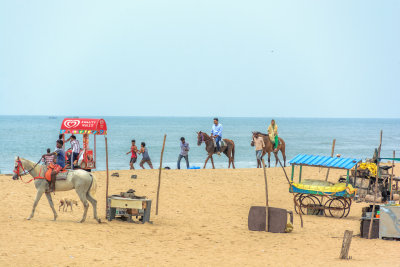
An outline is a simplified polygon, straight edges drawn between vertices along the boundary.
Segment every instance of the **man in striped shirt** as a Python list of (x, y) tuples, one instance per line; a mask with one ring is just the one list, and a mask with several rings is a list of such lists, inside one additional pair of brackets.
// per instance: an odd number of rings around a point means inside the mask
[[(46, 166), (50, 164), (50, 163), (54, 163), (55, 156), (53, 155), (45, 155), (42, 159), (42, 160), (45, 164)], [(50, 154), (50, 150), (51, 151), (49, 147), (47, 150), (47, 154)]]
[(72, 159), (73, 161), (78, 160), (79, 155), (80, 151), (80, 145), (78, 140), (76, 140), (76, 136), (75, 135), (71, 135), (71, 137), (66, 140), (67, 143), (70, 139), (72, 153), (71, 154), (69, 160), (71, 162), (71, 166), (73, 164)]

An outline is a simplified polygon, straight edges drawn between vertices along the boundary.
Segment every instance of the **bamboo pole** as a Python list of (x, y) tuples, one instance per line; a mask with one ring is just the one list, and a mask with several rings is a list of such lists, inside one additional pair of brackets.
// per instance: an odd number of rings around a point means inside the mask
[[(333, 139), (331, 154), (331, 158), (332, 156), (333, 158), (334, 152), (335, 147), (336, 139)], [(326, 181), (327, 181), (329, 176), (330, 168), (328, 168), (326, 176)]]
[(159, 196), (161, 180), (162, 163), (164, 150), (165, 146), (166, 136), (167, 136), (165, 133), (164, 137), (162, 149), (161, 154), (160, 161), (159, 174), (158, 185), (157, 192), (156, 209), (156, 215), (158, 215), (159, 200)]
[(375, 192), (374, 197), (370, 223), (368, 235), (368, 239), (372, 238), (371, 237), (372, 229), (374, 220), (375, 210), (376, 201), (378, 190), (378, 183), (380, 176), (380, 171), (379, 167), (380, 163), (380, 155), (381, 151), (382, 139), (383, 132), (381, 129), (380, 136), (380, 142), (378, 150), (377, 163), (377, 173), (375, 183)]
[(109, 177), (108, 160), (108, 149), (107, 138), (105, 135), (105, 141), (106, 157), (106, 213), (107, 215), (108, 205), (108, 195), (109, 181)]
[[(303, 220), (302, 215), (299, 204), (294, 197), (294, 205), (298, 208), (299, 212), (298, 214), (299, 214), (301, 222), (301, 228), (303, 228)], [(286, 171), (281, 162), (276, 152), (276, 158), (277, 158), (279, 163), (282, 168), (286, 178), (290, 188), (291, 184), (291, 183), (287, 175)], [(292, 171), (292, 176), (293, 174), (293, 172), (294, 168)]]
[(392, 202), (393, 198), (393, 194), (392, 189), (393, 189), (392, 187), (394, 174), (394, 170), (395, 164), (394, 166), (395, 151), (393, 151), (393, 155), (392, 168), (392, 173), (390, 179), (390, 199)]
[(264, 231), (268, 232), (269, 228), (269, 222), (268, 224), (269, 215), (269, 211), (268, 194), (268, 189), (267, 180), (265, 164), (263, 157), (262, 160), (263, 168), (265, 184), (266, 200), (266, 230)]

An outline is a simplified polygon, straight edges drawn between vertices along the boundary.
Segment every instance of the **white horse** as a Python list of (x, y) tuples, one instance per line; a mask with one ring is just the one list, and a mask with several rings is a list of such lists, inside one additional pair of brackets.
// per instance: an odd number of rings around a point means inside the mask
[[(92, 204), (93, 207), (94, 219), (100, 223), (100, 220), (97, 216), (97, 200), (93, 198), (97, 186), (96, 179), (93, 174), (90, 173), (83, 170), (73, 170), (68, 173), (66, 180), (57, 180), (55, 186), (55, 191), (68, 191), (74, 188), (83, 204), (84, 209), (83, 218), (78, 222), (82, 223), (86, 220), (87, 212), (89, 206), (88, 201)], [(26, 171), (33, 177), (44, 177), (47, 169), (46, 166), (36, 164), (33, 162), (22, 158), (16, 157), (13, 179), (16, 180), (23, 174), (22, 171)], [(35, 209), (44, 192), (54, 215), (54, 220), (57, 220), (57, 215), (49, 189), (49, 182), (45, 179), (35, 179), (34, 182), (37, 192), (36, 198), (34, 202), (32, 211), (30, 215), (27, 219), (28, 220), (32, 219), (34, 215)]]

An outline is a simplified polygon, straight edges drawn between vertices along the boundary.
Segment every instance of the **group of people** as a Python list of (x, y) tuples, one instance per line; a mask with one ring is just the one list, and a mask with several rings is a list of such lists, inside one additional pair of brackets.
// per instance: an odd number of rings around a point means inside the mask
[[(60, 135), (58, 140), (56, 142), (56, 148), (52, 153), (49, 147), (47, 153), (42, 155), (42, 159), (48, 168), (52, 170), (51, 175), (50, 190), (54, 191), (56, 175), (60, 170), (64, 169), (66, 165), (74, 165), (78, 158), (81, 150), (79, 142), (75, 135), (71, 135), (65, 142), (70, 142), (71, 146), (71, 152), (66, 162), (65, 157), (63, 135)], [(131, 140), (131, 150), (125, 154), (131, 154), (130, 163), (130, 169), (134, 169), (134, 165), (137, 161), (138, 155), (142, 154), (142, 159), (139, 164), (141, 168), (145, 169), (144, 164), (147, 163), (152, 170), (153, 166), (145, 142), (141, 142), (140, 150), (137, 148), (135, 140)], [(223, 127), (218, 118), (214, 118), (212, 127), (211, 128), (211, 137), (214, 141), (215, 150), (218, 155), (220, 155), (221, 149), (221, 144)], [(177, 163), (177, 168), (180, 169), (180, 164), (183, 157), (186, 163), (186, 167), (189, 168), (189, 152), (190, 148), (184, 137), (180, 137), (180, 152)], [(257, 161), (257, 167), (261, 166), (261, 161), (265, 144), (262, 135), (256, 135), (253, 139), (255, 146)], [(270, 140), (274, 146), (274, 152), (277, 152), (278, 142), (278, 127), (274, 120), (271, 120), (271, 123), (268, 128), (268, 135)]]
[[(152, 170), (153, 168), (148, 152), (144, 142), (141, 143), (141, 148), (142, 149), (138, 150), (135, 144), (135, 140), (132, 140), (131, 150), (125, 154), (131, 153), (130, 165), (130, 169), (134, 169), (134, 164), (137, 160), (138, 154), (142, 154), (143, 157), (139, 165), (144, 169), (144, 163), (148, 163), (148, 164)], [(213, 118), (213, 124), (211, 128), (211, 138), (213, 139), (215, 148), (217, 154), (220, 155), (221, 151), (221, 144), (223, 127), (218, 118)], [(177, 165), (177, 169), (180, 169), (180, 164), (183, 157), (186, 162), (186, 167), (189, 168), (189, 158), (188, 154), (190, 149), (189, 145), (190, 144), (186, 142), (184, 137), (180, 137), (180, 153), (178, 157)], [(274, 147), (274, 152), (277, 152), (277, 148), (279, 143), (278, 134), (278, 127), (273, 118), (268, 128), (268, 136)], [(257, 163), (257, 167), (261, 166), (261, 160), (263, 155), (263, 151), (265, 144), (262, 135), (256, 135), (253, 140), (255, 145)]]
[(135, 140), (131, 140), (131, 147), (130, 151), (125, 154), (127, 154), (131, 153), (130, 165), (130, 169), (134, 169), (134, 163), (136, 163), (139, 154), (140, 155), (141, 153), (142, 157), (142, 160), (141, 160), (139, 165), (144, 169), (144, 164), (147, 163), (152, 170), (153, 168), (152, 163), (147, 149), (146, 146), (145, 142), (141, 142), (141, 147), (138, 151), (137, 145), (136, 147), (136, 142)]

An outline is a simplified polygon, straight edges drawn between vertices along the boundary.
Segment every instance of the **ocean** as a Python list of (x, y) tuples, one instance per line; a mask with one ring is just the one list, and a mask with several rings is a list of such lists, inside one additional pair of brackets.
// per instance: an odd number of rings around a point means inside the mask
[[(355, 119), (299, 118), (274, 118), (278, 126), (279, 136), (285, 140), (287, 161), (300, 153), (327, 155), (331, 153), (332, 140), (336, 139), (335, 154), (339, 153), (344, 157), (371, 158), (375, 149), (379, 144), (380, 129), (383, 130), (382, 156), (391, 157), (394, 149), (399, 156), (400, 134), (400, 119)], [(135, 139), (138, 146), (141, 142), (145, 142), (155, 169), (159, 167), (163, 136), (167, 135), (162, 167), (168, 166), (172, 169), (176, 169), (176, 163), (180, 150), (180, 137), (185, 137), (190, 146), (189, 158), (191, 166), (197, 166), (202, 167), (207, 156), (204, 144), (197, 146), (197, 131), (204, 131), (209, 133), (213, 122), (213, 118), (207, 117), (102, 117), (106, 121), (108, 129), (109, 170), (129, 169), (130, 155), (125, 155), (130, 149), (131, 139)], [(37, 116), (0, 116), (0, 170), (1, 174), (12, 173), (15, 155), (37, 162), (47, 148), (54, 149), (63, 117)], [(255, 150), (250, 145), (252, 131), (266, 132), (271, 118), (246, 118), (220, 117), (219, 119), (223, 126), (223, 138), (233, 139), (236, 145), (235, 162), (236, 168), (256, 168)], [(103, 136), (97, 136), (97, 170), (105, 170), (105, 145)], [(226, 155), (214, 155), (216, 168), (227, 168), (228, 162)], [(93, 136), (90, 136), (90, 147), (93, 148)], [(271, 164), (275, 166), (275, 161), (271, 154)], [(82, 146), (82, 135), (77, 136)], [(181, 167), (185, 168), (185, 162), (182, 158)], [(139, 164), (135, 163), (135, 168), (139, 168)], [(210, 162), (206, 168), (212, 168)]]

